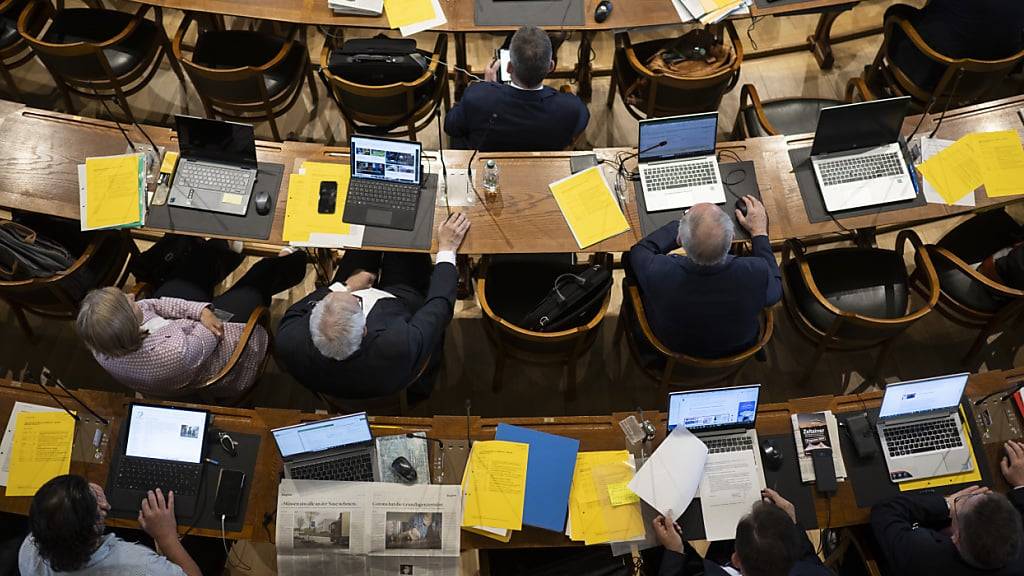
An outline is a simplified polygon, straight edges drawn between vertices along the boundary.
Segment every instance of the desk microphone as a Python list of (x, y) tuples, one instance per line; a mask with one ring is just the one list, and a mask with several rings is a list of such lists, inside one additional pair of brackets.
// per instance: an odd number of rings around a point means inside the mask
[(634, 156), (638, 156), (660, 147), (664, 146), (668, 144), (668, 140), (663, 140), (655, 144), (650, 146), (644, 149), (638, 151)]
[(1024, 388), (1024, 379), (1022, 379), (1008, 388), (1001, 389), (988, 394), (978, 400), (974, 401), (974, 406), (979, 406), (988, 399), (999, 394), (1005, 394), (1000, 398), (1000, 402), (1004, 401), (1010, 398), (1019, 391)]
[(472, 154), (467, 164), (468, 180), (469, 185), (475, 194), (476, 192), (473, 182), (472, 165), (475, 158), (484, 146), (490, 133), (494, 126), (495, 122), (499, 117), (498, 112), (492, 112), (486, 129), (479, 143), (474, 149)]
[[(57, 387), (74, 400), (105, 425), (109, 425), (109, 421), (101, 416), (63, 385), (58, 378), (55, 382)], [(67, 412), (77, 421), (79, 421), (78, 416), (72, 412), (51, 393), (47, 388), (48, 381), (50, 372), (48, 368), (44, 367), (40, 375), (40, 387)]]
[(439, 439), (426, 436), (420, 436), (414, 433), (407, 433), (404, 435), (408, 438), (415, 438), (424, 440), (428, 442), (433, 442), (437, 443), (439, 448), (443, 450), (444, 448), (444, 443)]

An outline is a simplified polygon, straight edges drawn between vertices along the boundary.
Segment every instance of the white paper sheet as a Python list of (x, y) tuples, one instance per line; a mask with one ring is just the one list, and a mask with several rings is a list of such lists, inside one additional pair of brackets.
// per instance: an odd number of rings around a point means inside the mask
[(763, 487), (763, 476), (757, 468), (753, 453), (749, 451), (715, 454), (708, 458), (704, 468), (703, 478), (700, 483), (700, 499), (706, 536), (709, 541), (727, 540), (735, 538), (736, 526), (741, 517), (750, 511), (753, 504), (761, 499), (761, 491)]
[(703, 473), (708, 452), (706, 445), (683, 426), (677, 426), (641, 467), (628, 485), (629, 489), (661, 514), (677, 517), (687, 508), (696, 493)]
[(8, 478), (14, 432), (18, 414), (22, 412), (63, 412), (61, 408), (50, 407), (21, 402), (15, 402), (2, 439), (0, 442), (0, 486), (6, 486)]
[(434, 10), (435, 18), (401, 27), (399, 30), (402, 36), (405, 37), (437, 27), (447, 23), (446, 17), (440, 4), (439, 0), (432, 0)]
[[(922, 163), (954, 143), (954, 141), (927, 137), (921, 137), (921, 145)], [(946, 204), (946, 202), (942, 197), (925, 178), (919, 178), (923, 193), (927, 202), (931, 204)], [(952, 204), (956, 206), (976, 207), (975, 192), (973, 190)]]

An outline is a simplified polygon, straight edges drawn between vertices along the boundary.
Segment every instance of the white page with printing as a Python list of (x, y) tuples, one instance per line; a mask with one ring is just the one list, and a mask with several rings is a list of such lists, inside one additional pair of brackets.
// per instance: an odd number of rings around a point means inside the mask
[(697, 491), (704, 469), (708, 453), (706, 445), (683, 426), (677, 426), (639, 469), (634, 477), (628, 484), (628, 488), (661, 514), (668, 516), (670, 511), (674, 519), (680, 516), (690, 503)]
[(763, 474), (759, 471), (752, 451), (744, 451), (715, 454), (708, 458), (705, 464), (699, 492), (706, 537), (708, 541), (728, 540), (735, 538), (736, 525), (741, 518), (750, 511), (753, 504), (761, 499), (761, 492), (764, 487)]

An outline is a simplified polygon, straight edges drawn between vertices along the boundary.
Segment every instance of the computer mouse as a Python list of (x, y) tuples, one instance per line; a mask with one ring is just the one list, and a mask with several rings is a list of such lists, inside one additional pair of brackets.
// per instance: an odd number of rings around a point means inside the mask
[(271, 204), (271, 199), (269, 194), (266, 190), (261, 190), (256, 192), (254, 198), (254, 205), (258, 214), (265, 215), (270, 212)]
[(747, 215), (748, 209), (746, 202), (743, 198), (738, 198), (735, 203), (735, 208), (740, 211), (740, 212), (744, 217)]
[(611, 14), (613, 7), (610, 0), (601, 0), (596, 7), (594, 15), (595, 22), (600, 23), (604, 22)]
[(774, 440), (766, 440), (762, 442), (763, 461), (769, 470), (776, 470), (780, 469), (784, 460), (783, 453)]
[(406, 482), (411, 484), (416, 482), (418, 477), (416, 469), (405, 456), (397, 456), (391, 464), (391, 468), (394, 473)]

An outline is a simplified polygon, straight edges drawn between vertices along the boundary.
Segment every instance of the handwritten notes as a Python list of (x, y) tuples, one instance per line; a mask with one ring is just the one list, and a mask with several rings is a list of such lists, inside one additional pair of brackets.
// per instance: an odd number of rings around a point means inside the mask
[(64, 412), (21, 412), (17, 417), (11, 455), (11, 461), (6, 493), (7, 496), (32, 496), (46, 482), (55, 477), (69, 472), (71, 455), (74, 437), (75, 421), (70, 415)]
[(629, 225), (598, 165), (553, 183), (549, 187), (579, 246), (582, 249), (630, 229)]

